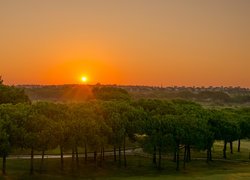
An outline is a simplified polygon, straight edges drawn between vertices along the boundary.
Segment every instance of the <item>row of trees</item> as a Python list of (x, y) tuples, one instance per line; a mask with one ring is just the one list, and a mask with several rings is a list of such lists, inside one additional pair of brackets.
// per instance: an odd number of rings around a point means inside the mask
[(126, 156), (126, 145), (128, 141), (136, 142), (141, 145), (144, 151), (152, 154), (153, 164), (161, 170), (162, 155), (167, 154), (173, 154), (173, 159), (176, 163), (176, 169), (179, 170), (180, 154), (180, 149), (184, 148), (184, 166), (191, 158), (191, 148), (201, 150), (207, 151), (207, 161), (212, 161), (212, 153), (211, 148), (215, 140), (224, 140), (223, 157), (226, 158), (226, 151), (227, 143), (229, 143), (232, 154), (232, 142), (238, 139), (238, 151), (240, 151), (240, 140), (245, 139), (250, 137), (250, 108), (232, 109), (206, 109), (198, 104), (192, 102), (180, 100), (164, 101), (166, 100), (150, 100), (144, 99), (136, 101), (132, 101), (126, 91), (109, 87), (105, 88), (98, 87), (92, 91), (97, 100), (90, 100), (83, 103), (68, 104), (44, 102), (31, 103), (23, 91), (12, 86), (4, 86), (0, 77), (0, 154), (3, 159), (2, 171), (5, 175), (6, 167), (6, 158), (13, 149), (18, 148), (29, 149), (31, 155), (30, 172), (33, 173), (33, 163), (34, 151), (40, 151), (42, 155), (41, 168), (43, 165), (44, 155), (47, 150), (54, 149), (59, 147), (61, 156), (61, 168), (64, 169), (64, 152), (72, 149), (72, 155), (78, 166), (79, 162), (78, 148), (84, 149), (85, 159), (86, 163), (88, 159), (88, 151), (94, 152), (94, 161), (97, 162), (97, 153), (101, 154), (100, 159), (101, 165), (104, 158), (105, 149), (113, 147), (114, 161), (118, 161), (120, 166), (123, 158), (124, 167), (127, 165)]
[(98, 101), (96, 100), (83, 103), (71, 104), (63, 104), (46, 102), (9, 104), (0, 104), (0, 150), (3, 161), (3, 173), (5, 173), (6, 162), (6, 158), (13, 148), (25, 148), (30, 150), (31, 158), (31, 163), (30, 170), (33, 174), (33, 161), (34, 151), (41, 151), (42, 156), (41, 165), (42, 167), (45, 151), (59, 147), (61, 156), (61, 167), (63, 170), (64, 162), (64, 151), (71, 149), (78, 165), (79, 162), (78, 150), (80, 146), (85, 152), (85, 159), (87, 162), (89, 150), (94, 152), (94, 161), (97, 161), (97, 152), (101, 154), (100, 162), (104, 161), (104, 156), (105, 148), (113, 147), (114, 151), (114, 161), (118, 161), (121, 166), (122, 155), (124, 166), (127, 166), (126, 157), (126, 144), (128, 140), (140, 143), (144, 151), (152, 154), (153, 163), (160, 169), (161, 167), (162, 155), (171, 152), (174, 154), (173, 158), (176, 163), (176, 169), (179, 170), (180, 154), (180, 149), (184, 147), (184, 164), (189, 161), (191, 156), (190, 148), (207, 151), (207, 161), (212, 161), (212, 153), (211, 149), (215, 140), (223, 140), (225, 143), (223, 151), (223, 157), (226, 158), (226, 149), (227, 143), (230, 143), (232, 153), (232, 142), (238, 139), (239, 143), (238, 151), (240, 151), (240, 140), (245, 139), (250, 137), (250, 109), (231, 109), (215, 110), (205, 109), (199, 105), (191, 102), (179, 100), (168, 101), (154, 100), (124, 101)]
[(17, 88), (13, 86), (8, 86), (3, 84), (3, 81), (0, 75), (0, 104), (9, 103), (15, 104), (18, 103), (26, 102), (30, 102), (29, 98), (25, 93), (23, 89)]

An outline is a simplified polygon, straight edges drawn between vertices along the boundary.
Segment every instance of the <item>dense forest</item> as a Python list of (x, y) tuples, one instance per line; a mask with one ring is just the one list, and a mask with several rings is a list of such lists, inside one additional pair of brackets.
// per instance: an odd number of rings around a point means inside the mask
[[(164, 100), (158, 99), (137, 99), (131, 98), (131, 94), (124, 89), (113, 87), (106, 87), (98, 86), (89, 90), (92, 96), (85, 96), (81, 102), (68, 102), (30, 101), (24, 90), (18, 88), (13, 86), (5, 86), (1, 80), (0, 87), (0, 154), (3, 159), (2, 170), (4, 175), (6, 172), (6, 161), (8, 156), (14, 149), (19, 148), (29, 150), (30, 154), (30, 173), (32, 174), (34, 170), (34, 151), (38, 151), (42, 153), (41, 165), (43, 165), (44, 157), (45, 152), (52, 149), (59, 148), (61, 159), (61, 169), (64, 169), (64, 151), (71, 150), (76, 163), (79, 164), (79, 148), (84, 149), (84, 157), (86, 162), (88, 159), (88, 152), (94, 152), (93, 161), (105, 161), (105, 150), (113, 148), (113, 159), (117, 162), (119, 166), (127, 166), (126, 149), (128, 143), (133, 143), (142, 148), (144, 152), (151, 155), (152, 159), (152, 165), (161, 170), (162, 158), (163, 155), (169, 155), (176, 164), (176, 170), (180, 169), (180, 149), (183, 149), (184, 165), (191, 160), (191, 149), (195, 149), (207, 152), (206, 162), (212, 161), (212, 151), (213, 143), (217, 140), (224, 140), (224, 146), (221, 157), (227, 159), (227, 144), (229, 144), (231, 153), (233, 153), (232, 142), (238, 140), (238, 151), (240, 151), (241, 140), (250, 138), (250, 108), (246, 107), (238, 108), (206, 108), (195, 102), (179, 99)], [(217, 96), (222, 96), (219, 92)]]
[(246, 88), (234, 87), (160, 87), (138, 86), (128, 86), (106, 85), (102, 85), (99, 84), (95, 85), (63, 85), (55, 86), (57, 85), (46, 86), (24, 85), (19, 87), (23, 88), (31, 100), (42, 100), (58, 102), (79, 102), (84, 101), (90, 99), (96, 99), (93, 93), (94, 89), (101, 87), (108, 88), (113, 87), (117, 89), (122, 89), (128, 92), (132, 99), (164, 99), (168, 100), (175, 99), (180, 99), (189, 100), (204, 104), (221, 105), (244, 105), (248, 106), (250, 103), (250, 90)]

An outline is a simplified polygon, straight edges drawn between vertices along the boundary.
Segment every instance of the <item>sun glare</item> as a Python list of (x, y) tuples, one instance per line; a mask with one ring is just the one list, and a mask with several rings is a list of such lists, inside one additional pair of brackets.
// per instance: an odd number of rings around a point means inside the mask
[(84, 76), (82, 77), (81, 78), (82, 83), (83, 82), (87, 82), (87, 78), (88, 77)]

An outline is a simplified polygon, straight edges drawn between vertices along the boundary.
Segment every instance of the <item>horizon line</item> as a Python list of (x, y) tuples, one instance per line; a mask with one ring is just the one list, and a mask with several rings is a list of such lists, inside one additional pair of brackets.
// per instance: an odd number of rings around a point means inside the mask
[(94, 83), (96, 84), (80, 83), (67, 83), (63, 84), (18, 84), (8, 85), (11, 86), (63, 86), (72, 85), (89, 86), (98, 86), (96, 85), (105, 86), (119, 86), (142, 87), (149, 87), (170, 88), (168, 87), (175, 88), (173, 87), (179, 88), (183, 87), (184, 88), (205, 88), (203, 89), (210, 88), (237, 88), (246, 89), (250, 90), (250, 87), (238, 86), (222, 86), (224, 85), (218, 86), (211, 86), (213, 85), (205, 86), (199, 86), (181, 85), (145, 85), (139, 84), (135, 85), (129, 84), (115, 84), (117, 83), (110, 84)]

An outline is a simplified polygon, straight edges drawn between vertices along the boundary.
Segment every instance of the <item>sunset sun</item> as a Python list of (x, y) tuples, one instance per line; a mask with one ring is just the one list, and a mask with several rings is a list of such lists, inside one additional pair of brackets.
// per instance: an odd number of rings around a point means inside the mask
[(84, 77), (81, 77), (81, 81), (83, 82), (87, 82), (87, 80), (88, 80), (86, 76), (82, 76)]

